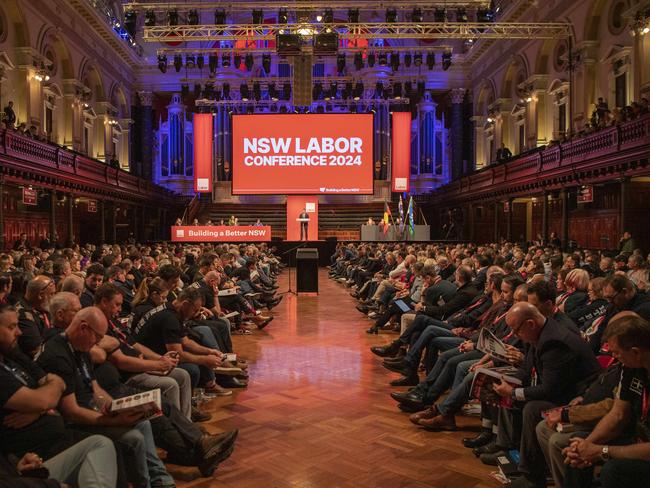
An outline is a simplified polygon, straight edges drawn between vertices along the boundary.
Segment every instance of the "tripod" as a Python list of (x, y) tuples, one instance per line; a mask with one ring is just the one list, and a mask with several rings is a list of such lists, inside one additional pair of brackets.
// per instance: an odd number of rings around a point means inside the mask
[[(289, 254), (289, 264), (288, 268), (289, 272), (288, 279), (289, 279), (288, 288), (289, 289), (285, 291), (278, 294), (280, 295), (291, 294), (297, 296), (297, 291), (293, 291), (291, 287), (291, 269), (292, 265), (291, 260), (292, 255), (291, 253), (296, 250), (305, 246), (308, 243), (305, 241), (294, 247), (293, 247), (279, 255), (283, 256)], [(294, 262), (296, 261), (294, 257)]]

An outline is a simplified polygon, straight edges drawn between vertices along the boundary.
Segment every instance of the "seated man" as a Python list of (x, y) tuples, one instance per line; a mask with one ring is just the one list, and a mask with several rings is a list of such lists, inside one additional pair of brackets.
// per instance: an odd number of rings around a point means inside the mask
[[(650, 384), (650, 323), (638, 316), (628, 315), (611, 321), (603, 337), (609, 345), (609, 351), (624, 365), (618, 392), (613, 407), (603, 418), (586, 438), (572, 437), (570, 447), (565, 450), (566, 461), (571, 465), (566, 474), (566, 488), (592, 487), (593, 464), (604, 463), (600, 475), (600, 487), (605, 488), (630, 488), (646, 486), (650, 483), (650, 417), (648, 411)], [(635, 434), (626, 438), (621, 437), (630, 421), (635, 426)]]
[(80, 301), (83, 308), (92, 306), (94, 302), (94, 291), (103, 283), (105, 271), (103, 266), (97, 263), (90, 265), (86, 270), (85, 287), (80, 297)]
[[(104, 488), (115, 487), (117, 476), (116, 454), (112, 442), (107, 438), (97, 435), (88, 437), (76, 444), (72, 432), (66, 428), (62, 418), (54, 412), (66, 385), (59, 376), (46, 373), (21, 353), (17, 346), (17, 340), (21, 334), (15, 309), (7, 304), (0, 306), (0, 434), (3, 440), (0, 450), (4, 456), (9, 454), (22, 458), (17, 467), (22, 476), (29, 476), (29, 470), (44, 467), (49, 471), (48, 476), (56, 481), (81, 487)], [(0, 474), (0, 486), (21, 487), (20, 481), (16, 478), (9, 483), (7, 479), (13, 467), (3, 462), (9, 471)]]
[(19, 323), (22, 333), (19, 339), (19, 345), (23, 352), (31, 358), (39, 351), (47, 330), (52, 328), (51, 319), (49, 312), (49, 304), (56, 288), (53, 280), (47, 276), (39, 275), (28, 282), (24, 297), (18, 303), (16, 308), (19, 315)]

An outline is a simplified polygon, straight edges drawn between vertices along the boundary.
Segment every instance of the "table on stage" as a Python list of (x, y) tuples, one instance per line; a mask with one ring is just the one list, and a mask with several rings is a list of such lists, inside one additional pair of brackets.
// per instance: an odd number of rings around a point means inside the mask
[(415, 231), (413, 235), (409, 232), (408, 227), (405, 227), (404, 233), (400, 234), (399, 229), (394, 225), (390, 225), (387, 233), (384, 233), (383, 227), (379, 225), (362, 225), (360, 236), (362, 241), (430, 241), (430, 225), (415, 225)]

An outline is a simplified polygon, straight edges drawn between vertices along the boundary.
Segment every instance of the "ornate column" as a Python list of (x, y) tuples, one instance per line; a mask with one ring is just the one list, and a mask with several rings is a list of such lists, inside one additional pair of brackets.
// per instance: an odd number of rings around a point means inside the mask
[(116, 155), (120, 163), (120, 168), (126, 171), (131, 171), (130, 150), (131, 142), (131, 125), (135, 122), (131, 119), (126, 118), (124, 119), (119, 119), (119, 124), (121, 128), (121, 134), (119, 150), (118, 154)]
[(64, 118), (65, 122), (63, 143), (66, 147), (76, 151), (80, 151), (82, 147), (82, 136), (84, 119), (83, 114), (84, 103), (83, 98), (83, 89), (80, 83), (75, 79), (67, 79), (63, 81), (63, 102)]
[(452, 140), (451, 142), (452, 150), (451, 179), (455, 180), (460, 177), (463, 173), (464, 140), (463, 136), (464, 132), (464, 102), (466, 90), (462, 88), (457, 88), (451, 90), (451, 136)]
[(139, 91), (138, 96), (140, 103), (140, 123), (138, 128), (136, 128), (139, 134), (140, 147), (138, 156), (141, 163), (141, 176), (148, 180), (153, 181), (154, 170), (153, 165), (153, 147), (154, 143), (153, 124), (153, 110), (152, 106), (153, 100), (153, 93), (149, 91)]
[(484, 127), (487, 121), (487, 116), (472, 116), (471, 120), (474, 126), (474, 147), (473, 145), (475, 168), (480, 169), (489, 163), (490, 157), (486, 154), (488, 151), (485, 144)]
[(28, 128), (33, 125), (40, 129), (43, 111), (41, 106), (42, 94), (42, 84), (34, 78), (38, 66), (42, 57), (37, 51), (29, 47), (15, 48), (17, 60), (17, 65), (19, 76), (17, 79), (17, 97), (23, 103), (15, 103), (14, 109), (16, 113), (16, 126), (24, 122)]

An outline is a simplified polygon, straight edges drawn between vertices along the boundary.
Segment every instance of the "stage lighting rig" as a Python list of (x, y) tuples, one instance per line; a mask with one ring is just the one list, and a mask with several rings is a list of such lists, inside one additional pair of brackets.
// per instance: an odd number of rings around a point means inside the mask
[(222, 66), (225, 68), (227, 68), (231, 66), (231, 63), (230, 54), (224, 53), (222, 56)]
[(480, 23), (489, 23), (494, 21), (494, 14), (492, 10), (490, 9), (478, 9), (477, 12), (477, 22)]
[(402, 85), (400, 82), (397, 82), (393, 83), (393, 98), (396, 99), (401, 99), (402, 95)]
[(188, 25), (199, 25), (200, 21), (200, 18), (198, 10), (194, 9), (190, 9), (188, 13), (187, 19)]
[(179, 15), (177, 10), (169, 10), (167, 13), (167, 17), (168, 25), (171, 26), (177, 26), (179, 23)]
[(167, 69), (167, 56), (165, 55), (159, 55), (157, 59), (158, 59), (158, 67), (161, 72), (162, 73), (166, 73)]
[(256, 101), (257, 101), (261, 100), (262, 94), (261, 90), (261, 86), (259, 82), (255, 81), (253, 84), (253, 96)]
[(134, 11), (129, 11), (125, 13), (124, 22), (124, 27), (128, 34), (133, 38), (135, 38), (137, 25), (137, 13)]
[(254, 59), (252, 54), (248, 53), (245, 56), (245, 61), (244, 61), (247, 71), (251, 71), (254, 65)]
[(240, 69), (241, 63), (242, 62), (241, 59), (242, 59), (240, 54), (236, 53), (233, 57), (233, 64), (235, 69)]
[(361, 81), (357, 81), (357, 82), (354, 89), (354, 98), (355, 100), (359, 100), (364, 94), (364, 86), (362, 82)]
[(452, 53), (450, 52), (444, 52), (442, 55), (442, 67), (444, 71), (446, 71), (451, 67), (452, 61)]
[(331, 82), (330, 85), (330, 96), (332, 99), (336, 99), (337, 98), (338, 86), (336, 82)]
[(414, 56), (414, 64), (416, 67), (420, 67), (422, 65), (423, 57), (422, 53), (416, 53)]
[(154, 11), (152, 10), (147, 10), (145, 13), (145, 19), (144, 23), (145, 27), (151, 27), (156, 25), (156, 15)]
[(209, 62), (208, 64), (210, 73), (212, 74), (216, 74), (216, 72), (218, 65), (218, 56), (214, 55), (210, 55), (209, 58)]
[(254, 9), (252, 12), (252, 23), (255, 24), (263, 24), (264, 22), (264, 17), (263, 10), (258, 10)]
[(185, 84), (182, 84), (181, 87), (181, 95), (184, 99), (185, 98), (188, 96), (189, 96), (189, 85)]
[(214, 21), (215, 25), (225, 25), (226, 23), (226, 12), (222, 9), (216, 9), (214, 15)]
[(417, 93), (420, 98), (424, 97), (426, 86), (425, 81), (423, 80), (419, 80), (417, 83)]
[(380, 52), (378, 56), (378, 62), (379, 66), (386, 66), (388, 61), (387, 54), (384, 52)]
[(291, 85), (289, 82), (285, 82), (283, 85), (283, 99), (286, 100), (290, 100), (291, 98)]
[(262, 57), (262, 66), (264, 71), (267, 75), (270, 74), (271, 70), (271, 55), (269, 54), (264, 54)]
[(224, 83), (222, 87), (222, 91), (223, 99), (225, 100), (229, 100), (230, 98), (230, 87), (229, 83)]
[(426, 63), (429, 70), (433, 70), (433, 68), (435, 64), (435, 54), (433, 53), (427, 53), (426, 59)]
[(368, 54), (367, 63), (368, 61), (368, 66), (372, 68), (373, 67), (374, 67), (376, 60), (376, 56), (374, 52)]
[(423, 9), (415, 7), (417, 8), (414, 8), (411, 17), (411, 21), (414, 22), (419, 23), (423, 22), (424, 17), (423, 14), (422, 10)]
[(241, 83), (240, 88), (240, 92), (241, 100), (246, 101), (248, 101), (250, 96), (249, 91), (249, 89), (247, 83)]
[(360, 71), (363, 67), (363, 57), (361, 52), (356, 52), (354, 55), (354, 62), (355, 68)]
[(385, 15), (385, 19), (386, 23), (396, 23), (397, 21), (397, 13), (396, 9), (392, 8), (388, 9), (387, 8)]
[(393, 71), (398, 71), (400, 63), (399, 54), (397, 53), (391, 53), (390, 56), (390, 64)]
[(336, 64), (338, 73), (342, 73), (345, 69), (346, 63), (346, 58), (345, 54), (338, 54)]
[(406, 53), (404, 56), (404, 61), (405, 67), (410, 68), (410, 67), (412, 63), (412, 57), (411, 53)]
[(445, 9), (435, 9), (434, 14), (434, 21), (438, 23), (445, 23), (447, 20), (447, 14)]
[(195, 61), (195, 57), (193, 55), (191, 56), (187, 55), (189, 56), (186, 56), (185, 61), (186, 68), (191, 69), (193, 69), (196, 65)]
[(353, 91), (353, 85), (351, 81), (347, 82), (346, 81), (345, 87), (342, 94), (342, 98), (346, 99), (350, 99), (352, 97)]
[(360, 16), (358, 7), (357, 9), (349, 9), (348, 12), (348, 22), (351, 23), (359, 23)]
[(379, 82), (376, 82), (376, 84), (374, 98), (378, 98), (379, 99), (383, 98), (384, 93), (384, 89), (383, 84), (380, 80)]
[(468, 17), (467, 12), (465, 8), (459, 8), (457, 11), (456, 18), (457, 22), (467, 23), (468, 21)]
[(404, 83), (404, 93), (407, 98), (411, 98), (412, 97), (413, 89), (413, 83), (410, 81), (408, 81)]
[(326, 8), (323, 13), (322, 20), (325, 23), (333, 23), (334, 21), (334, 17), (333, 10), (330, 8)]
[(273, 101), (278, 101), (278, 94), (276, 88), (275, 83), (269, 83), (268, 86), (268, 94), (269, 98)]
[(182, 67), (182, 56), (180, 55), (176, 55), (175, 54), (173, 64), (176, 72), (179, 73)]
[(205, 60), (203, 55), (198, 55), (196, 59), (196, 64), (199, 69), (202, 70), (204, 66)]
[(278, 13), (278, 24), (287, 24), (289, 19), (288, 18), (288, 13), (286, 9), (280, 9)]
[(201, 94), (201, 85), (198, 83), (197, 82), (194, 86), (194, 94), (195, 98), (199, 98)]

